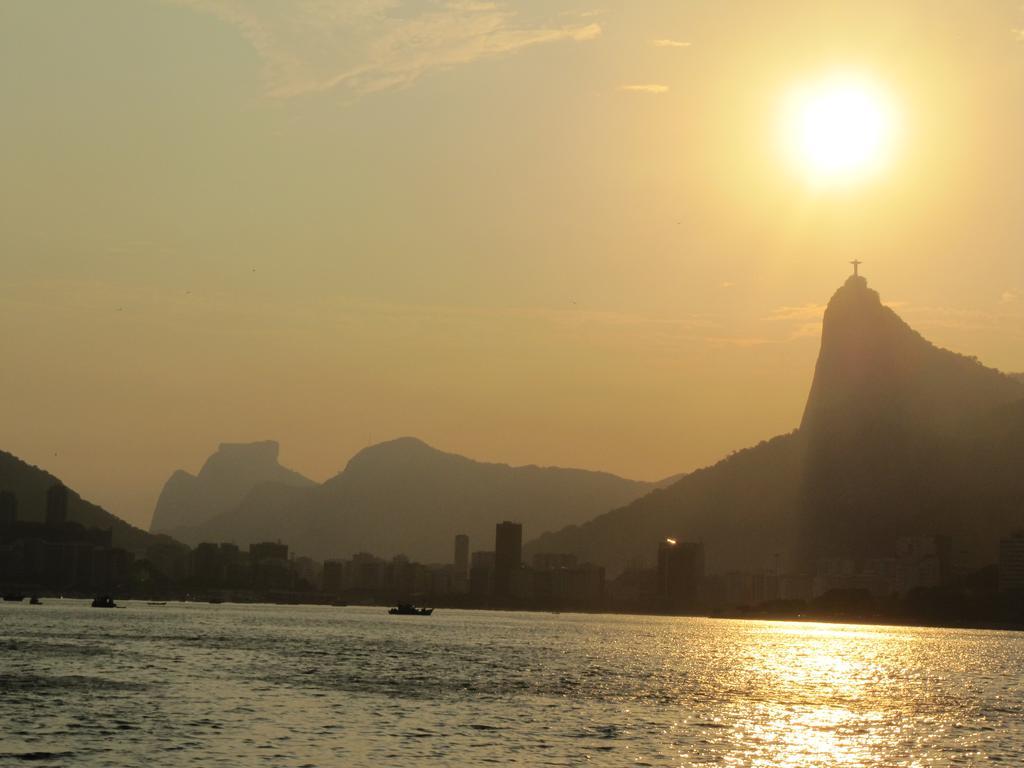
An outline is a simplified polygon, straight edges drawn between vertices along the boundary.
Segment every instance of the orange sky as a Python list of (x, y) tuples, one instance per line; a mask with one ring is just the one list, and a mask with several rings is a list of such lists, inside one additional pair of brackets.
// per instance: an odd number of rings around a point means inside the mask
[[(1024, 370), (1024, 224), (1024, 12), (1017, 2), (552, 3), (340, 2), (199, 1), (57, 4), (10, 0), (0, 8), (0, 81), (5, 125), (0, 144), (0, 261), (0, 447), (44, 468), (125, 519), (146, 526), (161, 484), (175, 467), (195, 471), (219, 442), (277, 438), (284, 463), (319, 480), (331, 475), (365, 444), (411, 433), (441, 448), (485, 460), (587, 467), (651, 479), (694, 468), (797, 425), (813, 369), (821, 308), (858, 256), (871, 285), (929, 339), (1005, 370)], [(782, 146), (777, 129), (788, 93), (836, 72), (852, 72), (881, 86), (900, 117), (900, 134), (883, 169), (853, 183), (825, 188), (811, 184)]]

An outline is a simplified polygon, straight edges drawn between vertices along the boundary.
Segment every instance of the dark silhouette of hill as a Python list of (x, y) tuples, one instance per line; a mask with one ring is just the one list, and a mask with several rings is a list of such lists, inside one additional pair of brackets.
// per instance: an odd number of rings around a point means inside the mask
[(364, 550), (384, 557), (400, 553), (425, 562), (450, 562), (454, 537), (455, 533), (468, 533), (473, 550), (493, 550), (495, 524), (505, 518), (522, 522), (526, 531), (538, 532), (588, 519), (601, 511), (628, 502), (648, 492), (658, 484), (627, 480), (604, 472), (484, 463), (434, 449), (416, 438), (403, 438), (366, 448), (351, 459), (343, 471), (320, 486), (300, 488), (272, 482), (255, 487), (237, 507), (201, 525), (178, 532), (187, 542), (281, 540), (298, 552), (316, 557), (343, 557)]
[[(46, 492), (54, 485), (62, 481), (39, 467), (31, 465), (8, 453), (0, 451), (0, 490), (13, 492), (17, 498), (19, 520), (41, 522), (45, 520)], [(152, 535), (131, 525), (100, 507), (82, 499), (75, 491), (69, 488), (68, 520), (89, 527), (112, 530), (112, 545), (143, 555), (149, 545), (165, 538)]]
[(667, 488), (654, 491), (624, 507), (606, 513), (589, 522), (543, 535), (525, 545), (527, 555), (537, 552), (567, 552), (606, 566), (613, 575), (635, 560), (653, 566), (658, 543), (667, 537), (705, 541), (709, 570), (768, 568), (775, 553), (788, 553), (799, 532), (799, 485), (805, 444), (799, 432), (777, 437), (733, 454), (714, 465), (693, 472)]
[(871, 557), (890, 554), (899, 535), (944, 533), (954, 537), (956, 548), (966, 548), (978, 563), (991, 562), (998, 537), (1024, 521), (1024, 489), (1020, 469), (1024, 453), (1024, 383), (969, 358), (932, 345), (883, 304), (861, 276), (851, 277), (833, 296), (824, 315), (821, 349), (800, 429), (733, 455), (662, 490), (587, 523), (545, 535), (527, 545), (527, 551), (566, 551), (606, 565), (615, 573), (633, 558), (653, 559), (658, 541), (668, 535), (705, 542), (709, 571), (769, 568), (778, 552), (786, 565), (810, 569), (819, 556)]
[(867, 421), (910, 424), (933, 431), (947, 431), (962, 428), (966, 420), (983, 411), (1024, 397), (1024, 388), (1019, 380), (979, 363), (976, 359), (934, 346), (906, 324), (893, 310), (883, 305), (877, 292), (868, 288), (865, 278), (852, 275), (830, 300), (824, 316), (821, 347), (801, 427), (817, 431), (854, 428)]
[[(981, 499), (1013, 487), (1012, 477), (993, 474), (994, 467), (984, 458), (985, 446), (996, 444), (998, 424), (991, 421), (994, 413), (1003, 413), (1012, 420), (1015, 410), (1003, 408), (1024, 398), (1022, 382), (979, 363), (976, 359), (935, 347), (902, 321), (861, 278), (851, 277), (832, 299), (825, 315), (821, 349), (801, 429), (807, 436), (806, 473), (801, 502), (806, 523), (800, 552), (805, 561), (821, 555), (867, 556), (878, 553), (879, 545), (904, 535), (941, 531), (983, 556), (1011, 523), (996, 504), (979, 505)], [(982, 477), (994, 485), (986, 490)]]
[(154, 532), (163, 532), (175, 535), (178, 531), (198, 526), (235, 507), (256, 487), (266, 483), (273, 483), (300, 488), (315, 486), (314, 482), (298, 473), (284, 467), (278, 462), (279, 446), (275, 440), (249, 443), (222, 443), (216, 452), (208, 458), (197, 476), (181, 470), (175, 471), (167, 481), (157, 501), (150, 528)]

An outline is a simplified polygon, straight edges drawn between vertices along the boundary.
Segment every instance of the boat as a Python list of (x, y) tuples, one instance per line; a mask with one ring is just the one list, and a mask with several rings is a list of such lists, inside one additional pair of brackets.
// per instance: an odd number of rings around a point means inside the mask
[(429, 616), (433, 613), (433, 608), (417, 608), (410, 604), (399, 604), (399, 605), (389, 610), (389, 615), (406, 615)]
[(91, 606), (95, 608), (114, 608), (118, 607), (110, 596), (98, 596), (92, 601)]
[(31, 605), (40, 605), (42, 604), (39, 598), (38, 597), (33, 595), (30, 599), (30, 601), (29, 601)]
[(20, 602), (24, 600), (24, 595), (12, 593), (9, 593), (2, 596), (3, 601), (8, 602)]

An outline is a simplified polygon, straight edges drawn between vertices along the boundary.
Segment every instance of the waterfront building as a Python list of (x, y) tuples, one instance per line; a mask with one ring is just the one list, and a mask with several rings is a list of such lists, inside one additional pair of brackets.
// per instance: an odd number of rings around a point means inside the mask
[(952, 559), (952, 541), (948, 536), (932, 535), (901, 537), (897, 542), (897, 557), (899, 564), (903, 592), (918, 588), (925, 588), (941, 586), (950, 582), (953, 574)]
[(1020, 530), (1007, 537), (1000, 540), (999, 545), (999, 587), (1001, 591), (1024, 592), (1024, 530)]
[(460, 594), (464, 594), (469, 591), (470, 558), (469, 553), (469, 537), (465, 534), (457, 534), (454, 539), (454, 561), (450, 581), (450, 591)]
[(346, 590), (354, 590), (371, 594), (380, 591), (385, 587), (386, 576), (385, 561), (369, 553), (362, 552), (354, 555), (345, 565), (347, 571), (344, 585)]
[(261, 589), (287, 589), (292, 587), (293, 575), (288, 558), (288, 545), (278, 542), (261, 542), (249, 544), (249, 564), (252, 575), (252, 586)]
[(323, 568), (323, 585), (324, 591), (333, 594), (341, 593), (344, 589), (344, 569), (345, 563), (340, 560), (334, 559), (332, 560), (325, 560)]
[(49, 488), (46, 499), (45, 518), (47, 526), (57, 526), (62, 525), (67, 522), (69, 495), (68, 489), (61, 483), (57, 483)]
[(17, 497), (12, 491), (0, 491), (0, 526), (6, 526), (14, 524), (17, 520)]
[(564, 553), (538, 553), (533, 556), (533, 568), (537, 570), (548, 570), (562, 568), (576, 568), (578, 560), (576, 555)]
[(455, 575), (468, 577), (469, 573), (469, 537), (465, 534), (457, 534), (454, 539), (454, 561)]
[(470, 594), (478, 598), (485, 598), (491, 595), (493, 583), (493, 575), (495, 560), (495, 551), (478, 551), (471, 554), (471, 558), (469, 582)]
[(683, 542), (673, 538), (667, 538), (659, 544), (658, 553), (657, 580), (658, 595), (663, 608), (670, 610), (691, 610), (696, 607), (704, 575), (705, 560), (703, 543), (697, 542)]
[(522, 553), (522, 525), (514, 522), (504, 521), (496, 525), (495, 544), (495, 553), (492, 596), (500, 599), (510, 597), (513, 592), (512, 588), (514, 575), (521, 567)]
[(262, 542), (260, 543), (250, 543), (249, 548), (249, 555), (251, 560), (255, 563), (265, 560), (288, 560), (288, 545), (280, 542)]

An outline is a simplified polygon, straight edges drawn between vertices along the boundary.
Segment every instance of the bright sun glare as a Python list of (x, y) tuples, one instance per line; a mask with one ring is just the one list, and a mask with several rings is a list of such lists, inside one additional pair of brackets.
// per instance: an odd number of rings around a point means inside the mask
[(793, 92), (786, 104), (784, 133), (788, 148), (809, 180), (816, 184), (842, 183), (855, 180), (878, 170), (887, 161), (895, 126), (893, 110), (884, 94), (868, 82), (854, 78), (831, 78)]

